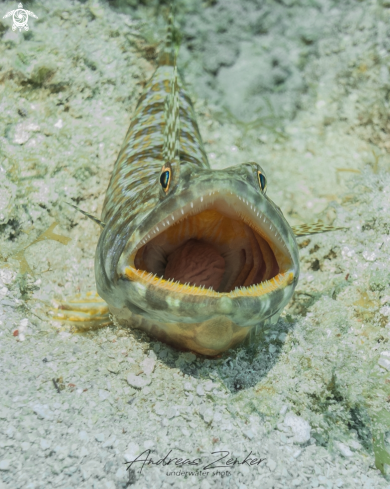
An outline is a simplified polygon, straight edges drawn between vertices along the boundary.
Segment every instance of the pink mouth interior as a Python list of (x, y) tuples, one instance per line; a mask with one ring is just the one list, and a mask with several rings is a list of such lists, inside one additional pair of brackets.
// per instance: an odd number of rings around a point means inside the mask
[(234, 218), (225, 215), (215, 209), (207, 209), (199, 213), (185, 218), (181, 221), (171, 226), (140, 248), (136, 255), (134, 264), (137, 269), (153, 273), (167, 280), (171, 279), (180, 283), (211, 288), (218, 292), (229, 292), (238, 287), (248, 287), (268, 280), (276, 276), (279, 272), (279, 266), (274, 253), (265, 238), (256, 232), (238, 217)]
[(167, 264), (164, 274), (164, 279), (172, 279), (181, 283), (185, 283), (194, 284), (198, 286), (204, 286), (217, 291), (221, 283), (225, 269), (225, 260), (213, 245), (198, 240), (190, 239), (178, 248), (167, 257)]

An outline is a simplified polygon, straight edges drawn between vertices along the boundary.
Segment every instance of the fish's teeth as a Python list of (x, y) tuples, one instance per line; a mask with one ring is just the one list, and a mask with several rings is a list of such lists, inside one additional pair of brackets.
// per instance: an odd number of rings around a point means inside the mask
[(156, 228), (159, 233), (159, 228), (157, 226)]
[(184, 212), (182, 208), (181, 211), (182, 215), (184, 215)]
[(203, 195), (200, 200), (202, 203), (203, 201)]
[(191, 202), (191, 208), (193, 208), (193, 202)]

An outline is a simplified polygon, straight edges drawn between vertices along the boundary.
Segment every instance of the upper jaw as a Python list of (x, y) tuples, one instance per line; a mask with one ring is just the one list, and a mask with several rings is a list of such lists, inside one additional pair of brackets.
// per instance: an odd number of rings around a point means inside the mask
[(209, 190), (200, 195), (187, 199), (177, 199), (174, 205), (168, 205), (172, 202), (167, 202), (166, 209), (160, 208), (157, 213), (152, 212), (139, 228), (132, 235), (120, 260), (119, 269), (124, 265), (134, 266), (134, 259), (138, 250), (143, 246), (173, 225), (178, 223), (187, 217), (197, 214), (208, 208), (214, 208), (223, 214), (236, 219), (239, 218), (246, 222), (271, 244), (295, 262), (296, 258), (288, 244), (289, 238), (293, 237), (292, 230), (278, 209), (265, 196), (259, 195), (256, 204), (252, 204), (250, 200), (235, 194), (231, 191), (227, 192), (222, 192), (215, 190)]
[[(214, 189), (210, 189), (199, 195), (188, 195), (189, 192), (177, 196), (162, 203), (156, 211), (151, 213), (143, 223), (133, 234), (119, 262), (118, 271), (119, 275), (133, 282), (144, 282), (158, 293), (159, 288), (167, 287), (167, 283), (158, 276), (153, 277), (154, 273), (144, 273), (142, 267), (139, 271), (135, 265), (135, 259), (138, 251), (159, 235), (184, 219), (196, 215), (206, 209), (212, 208), (229, 217), (242, 220), (267, 241), (272, 249), (279, 265), (279, 269), (282, 275), (277, 277), (275, 283), (252, 291), (246, 290), (244, 295), (263, 295), (274, 290), (279, 287), (284, 287), (296, 281), (299, 269), (295, 240), (291, 229), (280, 212), (264, 195), (248, 195), (247, 199), (230, 191), (218, 191)], [(200, 292), (189, 286), (180, 285), (180, 290), (170, 289), (172, 293), (179, 293), (180, 297), (196, 294)], [(215, 291), (209, 291), (208, 295), (218, 297), (226, 293), (221, 294)], [(236, 295), (233, 290), (229, 295), (233, 297)]]

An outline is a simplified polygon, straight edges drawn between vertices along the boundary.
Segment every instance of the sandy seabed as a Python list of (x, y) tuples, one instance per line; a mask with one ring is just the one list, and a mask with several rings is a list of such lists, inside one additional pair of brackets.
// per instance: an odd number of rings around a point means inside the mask
[[(0, 344), (1, 358), (0, 395), (0, 488), (202, 488), (389, 488), (386, 476), (390, 388), (390, 236), (389, 37), (390, 3), (386, 0), (333, 2), (325, 0), (177, 2), (176, 23), (182, 39), (178, 62), (192, 96), (211, 165), (217, 169), (247, 161), (258, 161), (267, 172), (269, 196), (280, 206), (291, 225), (322, 220), (345, 230), (299, 239), (302, 272), (295, 295), (276, 325), (261, 331), (254, 345), (239, 348), (212, 360), (177, 351), (138, 332), (113, 325), (81, 335), (50, 318), (49, 305), (94, 289), (93, 261), (99, 227), (64, 203), (70, 201), (99, 216), (111, 170), (142, 88), (153, 72), (155, 52), (164, 33), (166, 6), (151, 2), (84, 2), (55, 0), (27, 4), (39, 19), (29, 18), (29, 31), (12, 31), (12, 17), (0, 20)], [(68, 243), (48, 240), (30, 244), (55, 222), (55, 234), (71, 238)], [(16, 2), (1, 3), (1, 17), (16, 7)], [(136, 389), (127, 380), (136, 374), (141, 381)]]

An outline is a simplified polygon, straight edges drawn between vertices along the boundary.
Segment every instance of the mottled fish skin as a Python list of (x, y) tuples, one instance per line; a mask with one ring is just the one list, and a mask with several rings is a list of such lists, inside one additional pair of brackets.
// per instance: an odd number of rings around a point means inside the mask
[[(161, 200), (158, 180), (164, 160), (163, 155), (165, 125), (164, 114), (166, 97), (170, 93), (172, 77), (174, 70), (174, 58), (172, 53), (165, 50), (160, 57), (159, 65), (139, 100), (131, 123), (114, 167), (108, 187), (102, 213), (102, 220), (106, 225), (105, 233), (101, 236), (97, 250), (95, 267), (98, 288), (103, 292), (107, 287), (111, 289), (113, 280), (117, 280), (116, 267), (119, 256), (130, 235), (129, 229), (137, 229), (146, 216), (159, 204)], [(180, 166), (182, 167), (189, 163), (200, 168), (210, 169), (196, 120), (192, 103), (179, 81), (180, 117), (181, 126), (180, 143)], [(166, 43), (169, 50), (170, 44)]]
[[(298, 249), (293, 232), (279, 209), (259, 188), (257, 173), (261, 167), (255, 163), (247, 163), (221, 170), (211, 170), (202, 142), (191, 101), (184, 89), (182, 81), (175, 74), (175, 61), (169, 32), (165, 49), (160, 56), (159, 65), (140, 98), (132, 121), (114, 167), (103, 208), (102, 219), (105, 225), (98, 243), (95, 260), (95, 271), (98, 293), (108, 304), (111, 310), (120, 317), (132, 319), (131, 323), (152, 333), (160, 327), (166, 332), (168, 324), (179, 324), (181, 328), (195, 324), (213, 329), (213, 321), (230, 321), (234, 331), (244, 328), (245, 334), (236, 336), (241, 340), (248, 333), (248, 329), (278, 315), (290, 299), (298, 279), (299, 271)], [(183, 209), (190, 209), (191, 204), (199, 205), (203, 198), (231, 198), (253, 215), (253, 219), (260, 219), (270, 227), (273, 241), (291, 260), (291, 269), (281, 283), (270, 284), (268, 292), (260, 294), (255, 287), (224, 293), (199, 294), (199, 289), (178, 287), (173, 284), (171, 288), (159, 286), (158, 279), (130, 277), (125, 273), (134, 251), (159, 223), (169, 226), (173, 223), (172, 215), (178, 217)], [(165, 162), (164, 153), (167, 149), (167, 137), (165, 121), (167, 114), (165, 105), (167, 97), (175, 95), (179, 104), (180, 138), (178, 157), (172, 157), (173, 182), (171, 190), (165, 195), (159, 181), (162, 168)], [(212, 355), (231, 347), (238, 339), (219, 347), (199, 348), (200, 352)], [(181, 346), (197, 350), (190, 342)], [(175, 143), (174, 138), (171, 142), (171, 151)], [(176, 91), (171, 85), (177, 83)], [(176, 126), (172, 123), (173, 132)]]

